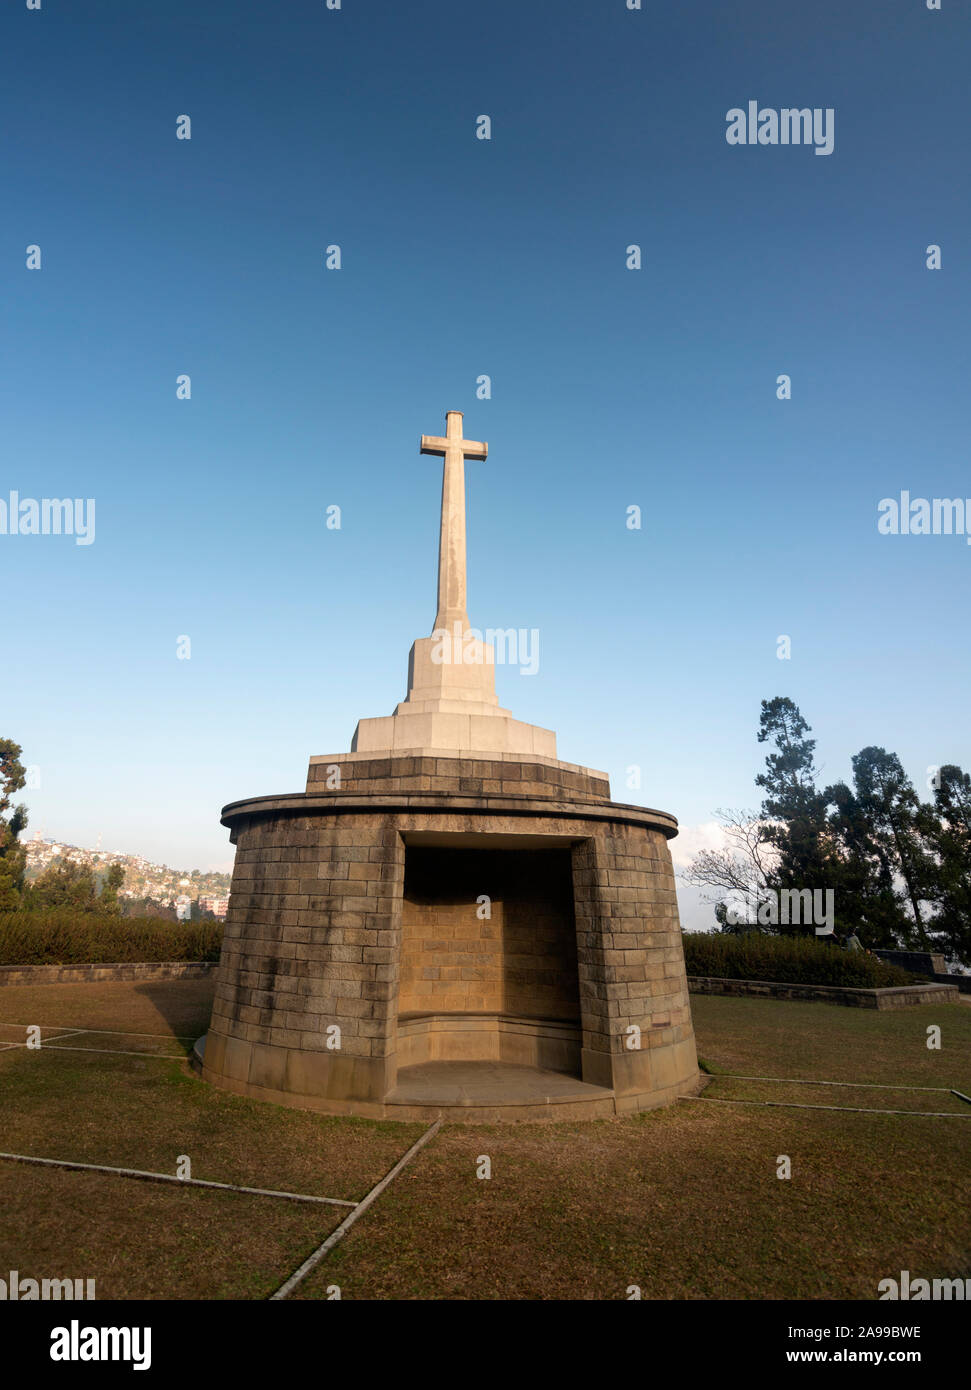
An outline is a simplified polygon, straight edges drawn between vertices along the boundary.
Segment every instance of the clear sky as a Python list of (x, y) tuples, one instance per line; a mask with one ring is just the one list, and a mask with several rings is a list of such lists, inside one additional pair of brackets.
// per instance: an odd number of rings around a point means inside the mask
[[(826, 781), (849, 775), (850, 754), (873, 742), (897, 751), (922, 789), (929, 764), (970, 761), (968, 606), (971, 551), (963, 536), (880, 536), (876, 506), (884, 496), (969, 497), (969, 14), (956, 0), (869, 0), (699, 0), (627, 10), (625, 0), (344, 0), (338, 12), (318, 0), (43, 0), (40, 12), (9, 0), (0, 14), (2, 372), (0, 498), (96, 498), (96, 542), (79, 547), (67, 536), (0, 535), (4, 627), (0, 727), (36, 770), (29, 831), (205, 869), (232, 863), (220, 806), (243, 796), (303, 789), (308, 756), (348, 750), (357, 718), (389, 713), (404, 695), (408, 647), (434, 620), (441, 461), (418, 455), (419, 433), (443, 433), (446, 409), (465, 410), (465, 435), (490, 442), (487, 463), (468, 463), (470, 612), (475, 625), (540, 630), (540, 672), (498, 671), (499, 698), (519, 718), (557, 730), (561, 758), (609, 771), (615, 797), (672, 811), (692, 836), (718, 806), (755, 806), (759, 700), (789, 694), (813, 725)], [(834, 108), (836, 148), (728, 145), (726, 112), (748, 105)], [(341, 246), (342, 269), (325, 270), (325, 247)], [(942, 269), (925, 268), (927, 245), (942, 246)], [(327, 506), (342, 507), (342, 529), (326, 529)], [(641, 246), (642, 269), (626, 269), (628, 245)], [(25, 268), (29, 245), (41, 247), (42, 270)], [(191, 116), (191, 140), (176, 140), (178, 116)], [(175, 397), (181, 373), (191, 375), (191, 401)], [(481, 114), (492, 118), (492, 140), (475, 138)], [(627, 529), (628, 506), (642, 507), (642, 529)], [(792, 377), (791, 400), (776, 399), (781, 373)], [(641, 790), (625, 787), (630, 765), (642, 767)], [(476, 399), (479, 376), (492, 378), (492, 399)]]

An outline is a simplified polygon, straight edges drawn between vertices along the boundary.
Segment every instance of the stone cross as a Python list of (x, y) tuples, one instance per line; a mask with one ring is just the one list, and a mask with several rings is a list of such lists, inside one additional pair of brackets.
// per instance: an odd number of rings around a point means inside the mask
[(421, 436), (420, 453), (444, 457), (438, 581), (438, 607), (434, 630), (446, 628), (452, 632), (454, 623), (461, 622), (463, 631), (468, 629), (466, 585), (466, 540), (464, 462), (465, 457), (482, 460), (487, 457), (488, 443), (465, 440), (462, 436), (462, 412), (448, 411), (446, 437)]

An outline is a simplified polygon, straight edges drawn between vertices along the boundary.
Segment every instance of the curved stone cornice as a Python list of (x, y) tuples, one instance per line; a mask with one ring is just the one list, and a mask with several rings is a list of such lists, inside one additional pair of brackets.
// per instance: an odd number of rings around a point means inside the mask
[(251, 798), (230, 803), (221, 811), (221, 823), (234, 831), (240, 820), (282, 814), (295, 815), (346, 814), (383, 812), (411, 814), (416, 813), (493, 817), (511, 816), (634, 824), (661, 831), (668, 840), (678, 835), (678, 822), (674, 816), (656, 809), (606, 801), (585, 802), (561, 799), (546, 799), (528, 795), (479, 796), (466, 794), (444, 794), (438, 791), (380, 792), (370, 794), (334, 792), (327, 794), (292, 793)]

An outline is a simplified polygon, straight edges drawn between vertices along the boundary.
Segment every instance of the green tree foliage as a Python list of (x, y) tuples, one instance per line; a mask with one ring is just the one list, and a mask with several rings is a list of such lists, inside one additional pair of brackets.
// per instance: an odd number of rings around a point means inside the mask
[(923, 806), (897, 755), (875, 746), (868, 746), (852, 758), (854, 788), (852, 792), (842, 783), (827, 790), (827, 797), (835, 807), (831, 823), (841, 842), (850, 886), (856, 890), (858, 912), (871, 928), (871, 944), (892, 945), (894, 936), (926, 950), (932, 947), (927, 925), (933, 914), (936, 872), (926, 836), (929, 808)]
[(174, 903), (163, 904), (146, 896), (139, 898), (125, 898), (121, 910), (123, 916), (145, 918), (172, 921), (178, 920), (178, 914)]
[[(812, 730), (793, 701), (784, 696), (762, 702), (758, 738), (759, 743), (770, 743), (774, 751), (767, 753), (765, 771), (754, 779), (765, 793), (761, 811), (764, 838), (777, 852), (776, 864), (768, 877), (768, 886), (777, 892), (783, 889), (833, 889), (838, 870), (831, 851), (827, 823), (825, 795), (816, 788), (815, 741), (807, 736)], [(799, 932), (812, 931), (812, 925), (781, 929)]]
[(120, 911), (118, 895), (120, 890), (124, 883), (125, 871), (122, 865), (116, 863), (109, 866), (103, 881), (98, 906), (101, 911), (117, 915)]
[(12, 806), (13, 795), (26, 784), (26, 772), (20, 760), (22, 748), (8, 739), (0, 739), (0, 911), (12, 911), (21, 904), (26, 864), (26, 852), (18, 838), (27, 823), (27, 811), (23, 805)]
[(79, 911), (96, 911), (98, 907), (94, 874), (89, 867), (70, 861), (55, 860), (28, 888), (25, 895), (25, 906), (32, 910), (47, 910), (64, 907), (69, 907)]
[(940, 948), (966, 962), (971, 961), (971, 776), (955, 764), (940, 767), (934, 794), (934, 815), (925, 815), (926, 836), (936, 858), (936, 898), (938, 913), (929, 926)]
[[(758, 741), (770, 745), (764, 770), (755, 780), (765, 795), (759, 815), (722, 817), (727, 848), (699, 854), (685, 874), (688, 881), (717, 890), (716, 918), (722, 932), (744, 933), (752, 928), (731, 924), (726, 906), (732, 894), (760, 901), (784, 890), (833, 890), (837, 936), (855, 931), (866, 948), (906, 947), (937, 951), (971, 964), (971, 776), (952, 763), (940, 768), (933, 804), (921, 802), (897, 755), (875, 745), (864, 748), (852, 758), (852, 785), (840, 781), (819, 791), (812, 730), (796, 705), (785, 696), (762, 702)], [(781, 924), (768, 927), (774, 933), (812, 934), (815, 923)]]
[(892, 949), (906, 937), (907, 920), (896, 888), (893, 859), (874, 838), (867, 807), (847, 784), (840, 782), (828, 788), (825, 795), (829, 804), (829, 826), (839, 866), (835, 885), (837, 918), (841, 925), (853, 928), (866, 947)]

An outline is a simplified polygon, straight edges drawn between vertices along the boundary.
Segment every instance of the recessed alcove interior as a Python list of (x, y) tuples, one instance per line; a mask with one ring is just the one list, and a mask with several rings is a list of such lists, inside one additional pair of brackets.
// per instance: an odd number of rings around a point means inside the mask
[(581, 1027), (572, 867), (572, 840), (561, 837), (406, 833), (396, 1053), (398, 1069), (430, 1062), (495, 1060), (581, 1076)]

